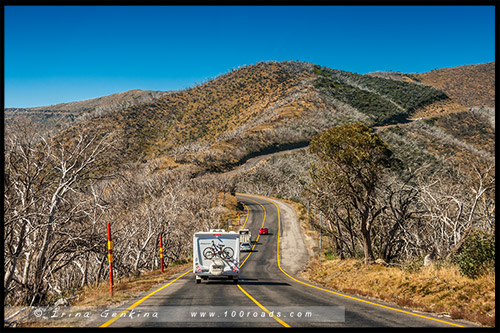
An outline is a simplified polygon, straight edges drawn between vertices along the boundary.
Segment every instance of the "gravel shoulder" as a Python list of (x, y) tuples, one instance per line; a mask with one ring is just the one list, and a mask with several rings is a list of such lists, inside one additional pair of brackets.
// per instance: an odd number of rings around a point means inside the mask
[(287, 272), (294, 275), (304, 270), (312, 255), (311, 247), (312, 239), (306, 235), (306, 232), (302, 228), (298, 219), (297, 213), (294, 207), (287, 203), (280, 200), (272, 199), (266, 197), (266, 199), (275, 203), (279, 207), (281, 218), (280, 256), (280, 262), (283, 269)]

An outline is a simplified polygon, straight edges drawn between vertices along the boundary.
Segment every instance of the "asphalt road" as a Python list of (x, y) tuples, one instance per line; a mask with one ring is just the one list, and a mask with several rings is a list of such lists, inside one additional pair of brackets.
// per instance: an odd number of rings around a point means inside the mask
[(255, 167), (260, 163), (272, 157), (290, 153), (295, 152), (301, 150), (307, 149), (307, 147), (296, 148), (288, 149), (272, 153), (264, 154), (248, 159), (245, 163), (239, 166), (233, 170), (226, 172), (225, 173), (226, 176), (233, 176), (239, 173), (248, 171)]
[[(309, 258), (296, 223), (286, 204), (279, 201), (256, 196), (239, 194), (238, 198), (246, 207), (248, 214), (242, 217), (242, 223), (246, 222), (245, 227), (251, 230), (254, 249), (248, 254), (242, 254), (240, 277), (237, 284), (221, 280), (211, 280), (196, 284), (194, 275), (191, 270), (175, 276), (158, 289), (149, 291), (124, 307), (110, 310), (93, 322), (93, 326), (112, 327), (314, 327), (318, 326), (335, 327), (446, 327), (467, 326), (468, 324), (417, 312), (361, 297), (344, 294), (297, 279), (294, 274)], [(258, 236), (258, 230), (262, 225), (269, 228), (271, 234)]]

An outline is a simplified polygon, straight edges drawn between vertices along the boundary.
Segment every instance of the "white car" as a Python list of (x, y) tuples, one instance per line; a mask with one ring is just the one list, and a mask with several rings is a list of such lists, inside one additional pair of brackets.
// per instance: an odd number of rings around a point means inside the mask
[(247, 251), (251, 251), (251, 247), (250, 243), (246, 242), (240, 244), (240, 252)]

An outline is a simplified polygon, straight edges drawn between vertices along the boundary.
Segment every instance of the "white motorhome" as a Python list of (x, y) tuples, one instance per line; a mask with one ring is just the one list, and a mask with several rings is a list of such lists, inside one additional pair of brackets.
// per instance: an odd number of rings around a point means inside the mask
[(240, 239), (240, 243), (250, 243), (251, 245), (251, 232), (247, 229), (241, 229), (240, 231), (239, 229)]
[(202, 280), (215, 279), (228, 279), (236, 283), (238, 282), (239, 270), (240, 244), (240, 234), (233, 232), (229, 232), (219, 229), (213, 229), (208, 232), (198, 232), (193, 235), (193, 272), (196, 276), (196, 283), (201, 283)]

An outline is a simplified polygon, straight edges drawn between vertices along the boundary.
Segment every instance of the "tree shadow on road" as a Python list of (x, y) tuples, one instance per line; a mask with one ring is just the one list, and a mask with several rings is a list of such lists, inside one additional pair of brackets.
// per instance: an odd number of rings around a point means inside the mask
[(282, 282), (266, 281), (261, 280), (257, 279), (247, 278), (240, 278), (238, 284), (243, 285), (283, 285), (287, 286), (290, 284)]

